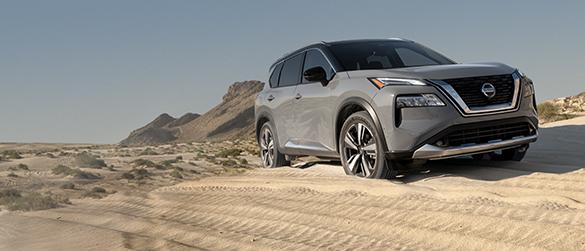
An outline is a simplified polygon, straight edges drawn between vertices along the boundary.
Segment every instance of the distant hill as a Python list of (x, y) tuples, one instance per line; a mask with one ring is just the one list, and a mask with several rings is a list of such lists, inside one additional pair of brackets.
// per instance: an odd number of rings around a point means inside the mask
[(583, 92), (579, 94), (574, 96), (569, 96), (561, 98), (554, 99), (547, 102), (551, 102), (559, 107), (561, 113), (576, 114), (580, 114), (585, 115), (585, 102), (585, 92)]
[(570, 96), (548, 100), (538, 105), (539, 118), (541, 123), (547, 123), (556, 121), (569, 119), (585, 115), (585, 92), (579, 94), (574, 96)]
[(180, 133), (179, 127), (195, 119), (201, 115), (198, 114), (188, 113), (177, 119), (165, 113), (163, 113), (156, 118), (151, 122), (144, 126), (131, 132), (128, 137), (119, 143), (123, 145), (145, 145), (166, 143), (171, 142), (177, 139)]
[(262, 90), (264, 83), (254, 80), (249, 81), (237, 82), (229, 87), (227, 92), (223, 97), (222, 102), (203, 115), (188, 113), (177, 119), (174, 118), (167, 114), (162, 114), (145, 126), (135, 130), (125, 139), (119, 143), (123, 145), (139, 145), (160, 144), (173, 142), (210, 141), (233, 139), (253, 136), (254, 132), (254, 101), (257, 93)]

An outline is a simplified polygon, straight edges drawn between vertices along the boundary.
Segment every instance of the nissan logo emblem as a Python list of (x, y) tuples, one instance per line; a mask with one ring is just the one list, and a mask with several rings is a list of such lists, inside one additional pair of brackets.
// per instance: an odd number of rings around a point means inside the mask
[(489, 99), (493, 98), (496, 94), (496, 90), (494, 86), (490, 83), (484, 83), (482, 86), (481, 90), (484, 96), (488, 98)]

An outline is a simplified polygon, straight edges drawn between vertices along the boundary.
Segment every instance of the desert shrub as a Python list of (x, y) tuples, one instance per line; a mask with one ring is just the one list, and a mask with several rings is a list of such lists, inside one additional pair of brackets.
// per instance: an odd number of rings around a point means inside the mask
[[(60, 201), (53, 197), (34, 192), (33, 193), (23, 194), (20, 191), (11, 189), (0, 191), (0, 204), (5, 205), (8, 209), (13, 211), (16, 210), (28, 211), (35, 210), (40, 210), (54, 208), (58, 207)], [(63, 200), (63, 202), (67, 202), (69, 200)]]
[(178, 161), (183, 160), (183, 157), (181, 156), (177, 156), (175, 159)]
[(16, 178), (20, 177), (19, 176), (12, 172), (8, 174), (7, 177)]
[(3, 189), (5, 190), (0, 190), (0, 200), (7, 198), (20, 197), (21, 197), (21, 193), (18, 190), (14, 189)]
[(75, 189), (75, 184), (70, 182), (69, 182), (62, 184), (60, 187), (60, 188), (65, 189)]
[(132, 164), (137, 167), (158, 168), (157, 167), (158, 165), (152, 161), (144, 159), (137, 159), (133, 161), (132, 160)]
[(2, 154), (2, 156), (6, 159), (22, 159), (22, 157), (18, 151), (14, 150), (5, 150)]
[(150, 176), (150, 174), (147, 169), (141, 168), (137, 168), (139, 169), (133, 169), (128, 172), (123, 173), (121, 176), (121, 178), (131, 180), (141, 180)]
[(247, 163), (248, 165), (248, 160), (243, 158), (239, 159), (240, 164), (246, 165)]
[(134, 180), (135, 178), (135, 176), (130, 172), (124, 172), (126, 173), (122, 173), (120, 177), (123, 179)]
[(564, 120), (576, 117), (576, 115), (570, 114), (565, 114), (561, 113), (560, 106), (557, 105), (553, 103), (547, 102), (539, 104), (538, 105), (537, 107), (539, 119), (542, 122), (552, 122), (562, 120)]
[(148, 155), (158, 155), (160, 154), (152, 149), (153, 148), (148, 147), (146, 148), (140, 153), (139, 152), (139, 156)]
[(183, 177), (182, 173), (178, 170), (177, 169), (173, 170), (170, 174), (170, 176), (178, 179), (182, 179)]
[(102, 177), (93, 173), (82, 171), (78, 169), (75, 169), (75, 173), (73, 176), (74, 178), (81, 179), (91, 179), (89, 180), (97, 179), (101, 179)]
[(69, 167), (62, 165), (58, 165), (52, 169), (52, 173), (56, 175), (65, 174), (65, 175), (69, 175), (73, 174), (73, 169), (72, 169)]
[(104, 160), (99, 159), (95, 156), (90, 153), (84, 151), (80, 153), (75, 156), (75, 163), (78, 167), (87, 168), (100, 168), (105, 167), (107, 166)]
[(83, 194), (83, 197), (88, 197), (93, 198), (100, 199), (106, 196), (107, 196), (106, 189), (105, 189), (101, 187), (95, 187), (88, 191)]
[(165, 167), (163, 168), (158, 168), (161, 169), (167, 169), (172, 167), (173, 165), (174, 164), (178, 162), (178, 160), (176, 159), (171, 159), (169, 160), (165, 160), (160, 162), (160, 166)]
[(216, 157), (225, 158), (232, 156), (238, 156), (241, 154), (242, 150), (237, 148), (233, 148), (229, 149), (224, 149), (215, 155)]
[(232, 167), (237, 165), (237, 162), (235, 160), (229, 159), (228, 160), (224, 160), (220, 162), (221, 165), (229, 167)]
[(96, 187), (92, 188), (91, 192), (98, 193), (106, 193), (106, 189), (105, 189), (101, 187)]
[(62, 165), (58, 165), (52, 169), (52, 173), (56, 175), (61, 175), (61, 174), (65, 175), (72, 176), (75, 178), (82, 179), (99, 179), (102, 177), (98, 175), (93, 173), (83, 171), (79, 169), (75, 169)]
[(18, 170), (19, 169), (27, 171), (31, 171), (30, 170), (26, 164), (21, 164), (23, 163), (17, 165)]
[(188, 164), (190, 164), (192, 166), (197, 166), (199, 165), (194, 162), (188, 162)]

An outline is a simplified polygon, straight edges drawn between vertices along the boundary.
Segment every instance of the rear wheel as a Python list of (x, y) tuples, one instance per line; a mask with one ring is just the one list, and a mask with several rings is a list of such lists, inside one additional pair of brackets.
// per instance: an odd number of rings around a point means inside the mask
[(360, 177), (371, 178), (392, 178), (395, 174), (392, 168), (392, 163), (385, 158), (382, 145), (382, 135), (379, 135), (369, 114), (365, 112), (355, 112), (345, 121), (340, 133), (339, 142), (339, 146), (342, 164), (346, 174)]
[(277, 143), (277, 138), (274, 132), (272, 125), (267, 121), (261, 128), (260, 133), (258, 140), (260, 147), (260, 152), (262, 163), (265, 168), (271, 168), (289, 165), (291, 163), (285, 159), (285, 155), (278, 151)]

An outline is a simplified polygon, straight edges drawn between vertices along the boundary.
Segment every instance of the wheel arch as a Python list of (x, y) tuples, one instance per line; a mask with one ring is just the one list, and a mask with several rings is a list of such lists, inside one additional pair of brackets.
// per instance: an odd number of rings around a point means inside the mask
[[(255, 123), (255, 133), (256, 141), (258, 141), (259, 137), (260, 131), (263, 125), (267, 122), (272, 121), (274, 124), (274, 120), (273, 120), (271, 115), (267, 112), (261, 112), (256, 116)], [(273, 128), (273, 130), (276, 130), (276, 128)]]
[(347, 99), (342, 102), (336, 114), (335, 123), (335, 142), (336, 150), (339, 154), (339, 143), (338, 145), (341, 129), (346, 119), (352, 114), (356, 112), (362, 111), (366, 111), (370, 116), (374, 122), (375, 129), (377, 133), (381, 136), (382, 141), (381, 143), (384, 151), (388, 151), (384, 132), (383, 134), (382, 126), (376, 113), (374, 109), (370, 103), (362, 98), (353, 97)]

